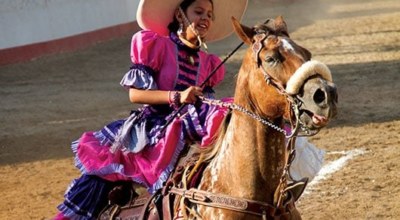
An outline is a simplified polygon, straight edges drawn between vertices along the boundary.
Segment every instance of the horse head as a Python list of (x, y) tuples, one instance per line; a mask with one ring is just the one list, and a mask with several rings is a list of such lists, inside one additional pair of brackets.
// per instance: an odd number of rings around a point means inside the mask
[[(244, 42), (250, 46), (244, 59), (239, 76), (235, 97), (239, 103), (245, 105), (262, 116), (267, 118), (274, 119), (283, 116), (286, 120), (298, 122), (301, 128), (310, 134), (314, 134), (321, 128), (327, 125), (330, 119), (336, 115), (337, 96), (336, 87), (333, 83), (330, 71), (326, 65), (317, 61), (311, 61), (311, 53), (306, 49), (295, 43), (289, 36), (286, 23), (280, 15), (275, 19), (269, 19), (265, 23), (251, 28), (239, 23), (236, 19), (232, 19), (235, 30), (237, 34)], [(293, 113), (290, 104), (295, 105), (298, 109), (297, 113)], [(265, 107), (267, 106), (276, 106), (275, 108)]]

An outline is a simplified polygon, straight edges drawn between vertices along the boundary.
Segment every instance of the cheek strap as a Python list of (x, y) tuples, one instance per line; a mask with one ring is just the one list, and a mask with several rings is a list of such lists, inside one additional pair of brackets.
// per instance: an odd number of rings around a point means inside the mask
[(264, 33), (258, 33), (260, 34), (256, 34), (254, 37), (255, 42), (252, 45), (252, 49), (254, 56), (256, 62), (258, 67), (261, 65), (261, 61), (259, 57), (259, 53), (263, 47), (262, 41), (263, 42), (267, 35)]

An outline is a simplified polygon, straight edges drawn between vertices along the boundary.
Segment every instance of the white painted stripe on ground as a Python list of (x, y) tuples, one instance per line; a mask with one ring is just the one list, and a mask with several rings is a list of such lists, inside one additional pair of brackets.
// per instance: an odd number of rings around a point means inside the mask
[(70, 119), (64, 120), (50, 121), (42, 123), (43, 124), (51, 124), (49, 125), (56, 124), (60, 124), (73, 123), (77, 122), (86, 121), (90, 119), (91, 118), (81, 118), (79, 119)]
[(366, 152), (364, 149), (353, 149), (355, 150), (345, 151), (336, 151), (326, 153), (328, 154), (341, 154), (345, 155), (336, 160), (330, 162), (323, 166), (316, 177), (309, 183), (305, 191), (305, 195), (311, 192), (315, 187), (318, 183), (329, 178), (332, 174), (338, 171), (344, 167), (348, 161), (352, 159), (357, 156), (362, 155)]
[(344, 155), (348, 153), (348, 151), (328, 151), (330, 152), (325, 153), (329, 155), (340, 154)]

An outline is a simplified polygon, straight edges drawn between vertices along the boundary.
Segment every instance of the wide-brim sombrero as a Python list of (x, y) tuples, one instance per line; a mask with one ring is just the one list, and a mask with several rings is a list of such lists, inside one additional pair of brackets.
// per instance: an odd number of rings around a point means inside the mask
[[(141, 0), (136, 14), (137, 22), (142, 29), (151, 30), (165, 36), (169, 35), (168, 25), (172, 22), (175, 11), (183, 0)], [(246, 0), (213, 0), (215, 19), (206, 37), (207, 42), (220, 40), (228, 36), (234, 31), (231, 23), (231, 16), (241, 20), (242, 17), (246, 9), (248, 1)]]

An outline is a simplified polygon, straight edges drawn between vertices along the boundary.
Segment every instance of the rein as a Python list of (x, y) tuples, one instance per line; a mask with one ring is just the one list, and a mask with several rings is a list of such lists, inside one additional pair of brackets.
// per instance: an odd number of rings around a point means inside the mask
[(278, 126), (274, 124), (270, 121), (266, 119), (265, 119), (258, 115), (252, 112), (237, 104), (224, 102), (220, 100), (206, 98), (204, 97), (199, 97), (199, 98), (202, 102), (207, 104), (212, 105), (229, 108), (230, 109), (239, 111), (260, 122), (263, 124), (268, 126), (284, 134), (286, 138), (290, 138), (292, 136), (290, 135), (288, 136), (286, 131)]

